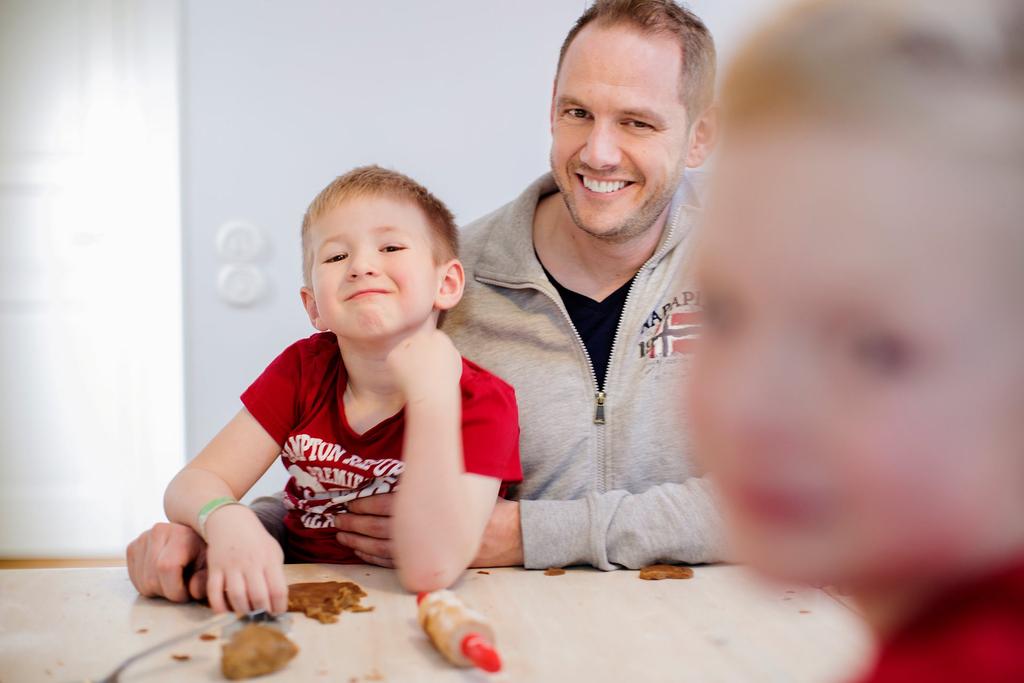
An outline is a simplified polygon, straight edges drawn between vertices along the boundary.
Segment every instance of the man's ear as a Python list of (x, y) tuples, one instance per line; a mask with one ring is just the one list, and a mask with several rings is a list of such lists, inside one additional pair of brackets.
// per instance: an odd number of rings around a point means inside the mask
[(712, 105), (706, 109), (694, 123), (690, 131), (690, 137), (688, 141), (688, 152), (685, 162), (687, 167), (694, 168), (701, 166), (711, 154), (717, 142), (718, 134), (718, 105)]
[(300, 290), (300, 295), (303, 305), (314, 328), (321, 332), (328, 331), (326, 324), (320, 317), (313, 292), (311, 288), (303, 286)]
[(453, 259), (440, 268), (442, 277), (434, 305), (435, 310), (444, 311), (454, 308), (462, 298), (465, 285), (465, 275), (463, 266), (459, 260)]

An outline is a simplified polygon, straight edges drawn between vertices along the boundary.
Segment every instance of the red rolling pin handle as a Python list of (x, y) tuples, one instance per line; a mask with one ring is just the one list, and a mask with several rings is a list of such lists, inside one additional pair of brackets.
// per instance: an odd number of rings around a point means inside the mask
[(493, 673), (501, 670), (502, 663), (498, 653), (488, 641), (478, 634), (474, 633), (468, 635), (462, 640), (461, 647), (462, 653), (479, 668), (485, 671)]

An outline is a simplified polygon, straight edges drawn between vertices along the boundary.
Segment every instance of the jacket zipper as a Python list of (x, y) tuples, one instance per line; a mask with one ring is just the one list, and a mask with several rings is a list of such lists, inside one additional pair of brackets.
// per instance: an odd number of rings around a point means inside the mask
[(568, 313), (562, 300), (547, 293), (543, 292), (555, 303), (573, 332), (579, 346), (583, 351), (595, 390), (595, 403), (594, 424), (605, 425), (605, 407), (606, 395), (603, 388), (598, 385), (596, 373), (592, 359), (579, 332)]
[[(568, 324), (584, 354), (595, 390), (594, 397), (595, 405), (593, 423), (597, 425), (606, 425), (605, 414), (607, 375), (605, 381), (605, 386), (599, 386), (593, 362), (580, 334), (568, 313), (563, 301), (538, 287), (527, 283), (519, 286), (514, 286), (487, 278), (477, 278), (482, 282), (512, 289), (535, 289), (548, 296), (560, 311)], [(661, 246), (638, 270), (629, 287), (616, 328), (611, 349), (609, 353), (608, 366), (609, 371), (617, 348), (625, 314), (633, 295), (637, 276), (666, 251), (674, 234), (683, 207), (679, 206), (670, 220), (668, 232)]]
[[(634, 292), (637, 277), (665, 252), (674, 234), (683, 207), (679, 206), (670, 218), (668, 232), (661, 247), (640, 267), (633, 279), (627, 292), (613, 338), (613, 342), (609, 354), (607, 371), (611, 371), (611, 365), (616, 353), (618, 346), (624, 319)], [(607, 386), (607, 373), (606, 371), (605, 387), (600, 387), (596, 393), (595, 424), (605, 424), (605, 404), (607, 400), (607, 395), (605, 390)], [(596, 374), (591, 366), (592, 374), (594, 374), (596, 386)], [(577, 338), (581, 337), (577, 332)]]

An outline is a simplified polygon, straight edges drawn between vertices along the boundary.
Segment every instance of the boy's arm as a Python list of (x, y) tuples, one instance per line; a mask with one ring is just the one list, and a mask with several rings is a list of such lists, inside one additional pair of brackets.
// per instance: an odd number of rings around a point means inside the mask
[(497, 498), (500, 483), (498, 479), (464, 472), (460, 418), (460, 394), (456, 385), (453, 395), (407, 405), (404, 458), (405, 464), (400, 488), (396, 494), (393, 522), (394, 552), (400, 580), (407, 589), (414, 592), (434, 590), (450, 586), (474, 558)]
[[(232, 607), (240, 612), (255, 608), (271, 608), (275, 613), (286, 610), (286, 589), (280, 568), (283, 558), (280, 547), (264, 529), (255, 513), (241, 505), (219, 507), (207, 517), (206, 539), (210, 546), (207, 561), (210, 569), (208, 591), (211, 606), (217, 611), (225, 610), (224, 593), (228, 593)], [(212, 500), (223, 497), (238, 499), (259, 479), (280, 452), (279, 446), (247, 410), (242, 409), (214, 438), (169, 484), (164, 497), (165, 511), (170, 521), (187, 525), (201, 533), (198, 517), (203, 507)]]
[(280, 452), (280, 447), (244, 407), (213, 439), (168, 485), (164, 499), (165, 511), (170, 521), (189, 525), (198, 532), (198, 513), (208, 501), (223, 496), (239, 499), (266, 471)]
[(460, 379), (462, 371), (461, 357), (444, 334), (435, 330), (411, 340), (390, 359), (406, 396), (403, 456), (405, 466), (395, 500), (392, 527), (395, 562), (401, 582), (410, 591), (429, 591), (450, 586), (473, 559), (496, 501), (501, 481), (495, 478), (465, 473), (463, 460)]

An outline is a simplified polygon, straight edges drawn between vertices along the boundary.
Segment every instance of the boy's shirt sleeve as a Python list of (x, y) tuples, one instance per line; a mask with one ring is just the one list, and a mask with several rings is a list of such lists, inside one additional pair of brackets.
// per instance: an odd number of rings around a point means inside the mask
[(478, 371), (468, 380), (462, 381), (462, 431), (464, 466), (466, 472), (496, 478), (506, 483), (515, 483), (523, 480), (519, 451), (519, 432), (518, 409), (513, 388), (497, 378), (483, 371)]
[(241, 396), (241, 400), (246, 409), (279, 445), (283, 445), (293, 428), (299, 420), (301, 407), (301, 388), (303, 357), (303, 346), (305, 339), (288, 347), (276, 358), (269, 365)]

